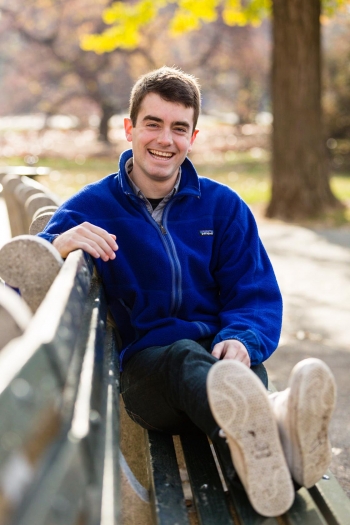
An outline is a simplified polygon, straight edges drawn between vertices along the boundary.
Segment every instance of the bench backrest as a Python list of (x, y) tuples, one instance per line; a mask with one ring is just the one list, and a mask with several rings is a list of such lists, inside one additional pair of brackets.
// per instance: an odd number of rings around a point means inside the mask
[(22, 335), (24, 331), (27, 327), (32, 317), (32, 313), (25, 301), (20, 298), (17, 293), (10, 288), (0, 283), (0, 350), (11, 340)]
[(18, 525), (42, 525), (90, 523), (103, 524), (118, 523), (120, 511), (119, 499), (118, 412), (118, 391), (119, 383), (115, 368), (116, 350), (113, 330), (107, 326), (107, 312), (101, 282), (94, 276), (91, 263), (80, 250), (70, 254), (23, 335), (6, 345), (0, 353), (0, 488), (0, 522), (11, 519), (11, 523)]

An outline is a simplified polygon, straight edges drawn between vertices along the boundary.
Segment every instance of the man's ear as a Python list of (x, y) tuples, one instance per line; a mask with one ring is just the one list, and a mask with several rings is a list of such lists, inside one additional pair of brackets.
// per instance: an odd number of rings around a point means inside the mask
[(124, 128), (127, 141), (132, 142), (132, 131), (133, 127), (132, 122), (130, 118), (124, 118)]
[(189, 152), (192, 150), (192, 146), (199, 131), (198, 129), (195, 129), (193, 133), (190, 141), (190, 145), (188, 149), (188, 153)]

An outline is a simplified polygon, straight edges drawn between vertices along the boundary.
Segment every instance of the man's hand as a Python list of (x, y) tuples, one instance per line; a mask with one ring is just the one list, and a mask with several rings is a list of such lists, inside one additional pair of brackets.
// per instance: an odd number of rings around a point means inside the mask
[(59, 252), (62, 258), (66, 258), (69, 253), (77, 249), (81, 249), (96, 258), (100, 258), (105, 262), (116, 257), (115, 251), (118, 250), (118, 246), (116, 242), (116, 236), (97, 226), (95, 226), (87, 222), (85, 222), (77, 226), (68, 230), (57, 237), (52, 244)]
[(250, 358), (247, 350), (245, 346), (238, 340), (230, 339), (231, 340), (226, 340), (216, 344), (212, 352), (213, 356), (219, 359), (233, 359), (237, 360), (250, 367)]

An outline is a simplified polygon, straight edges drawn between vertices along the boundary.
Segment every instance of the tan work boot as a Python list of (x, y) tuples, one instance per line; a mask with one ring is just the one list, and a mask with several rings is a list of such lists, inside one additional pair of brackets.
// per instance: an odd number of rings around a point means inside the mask
[(292, 481), (279, 438), (277, 423), (270, 403), (268, 394), (262, 383), (248, 367), (238, 361), (230, 360), (221, 360), (210, 369), (207, 380), (207, 388), (210, 407), (214, 418), (225, 434), (230, 450), (233, 463), (253, 507), (256, 511), (264, 516), (277, 516), (287, 511), (293, 503), (295, 494)]
[(270, 398), (279, 428), (280, 437), (289, 468), (295, 481), (306, 488), (313, 486), (322, 476), (326, 471), (331, 461), (331, 447), (328, 436), (328, 429), (335, 402), (336, 387), (332, 373), (327, 365), (321, 360), (314, 358), (309, 358), (298, 363), (293, 369), (289, 381), (289, 388), (281, 392), (271, 394)]

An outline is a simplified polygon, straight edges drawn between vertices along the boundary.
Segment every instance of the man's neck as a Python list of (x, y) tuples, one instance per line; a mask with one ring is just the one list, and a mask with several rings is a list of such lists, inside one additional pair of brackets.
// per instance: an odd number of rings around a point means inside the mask
[(170, 193), (174, 187), (177, 179), (178, 174), (174, 177), (168, 180), (160, 181), (147, 181), (147, 184), (143, 181), (140, 182), (137, 177), (136, 178), (133, 169), (129, 174), (129, 176), (134, 183), (141, 191), (146, 198), (151, 199), (160, 199), (164, 197)]

